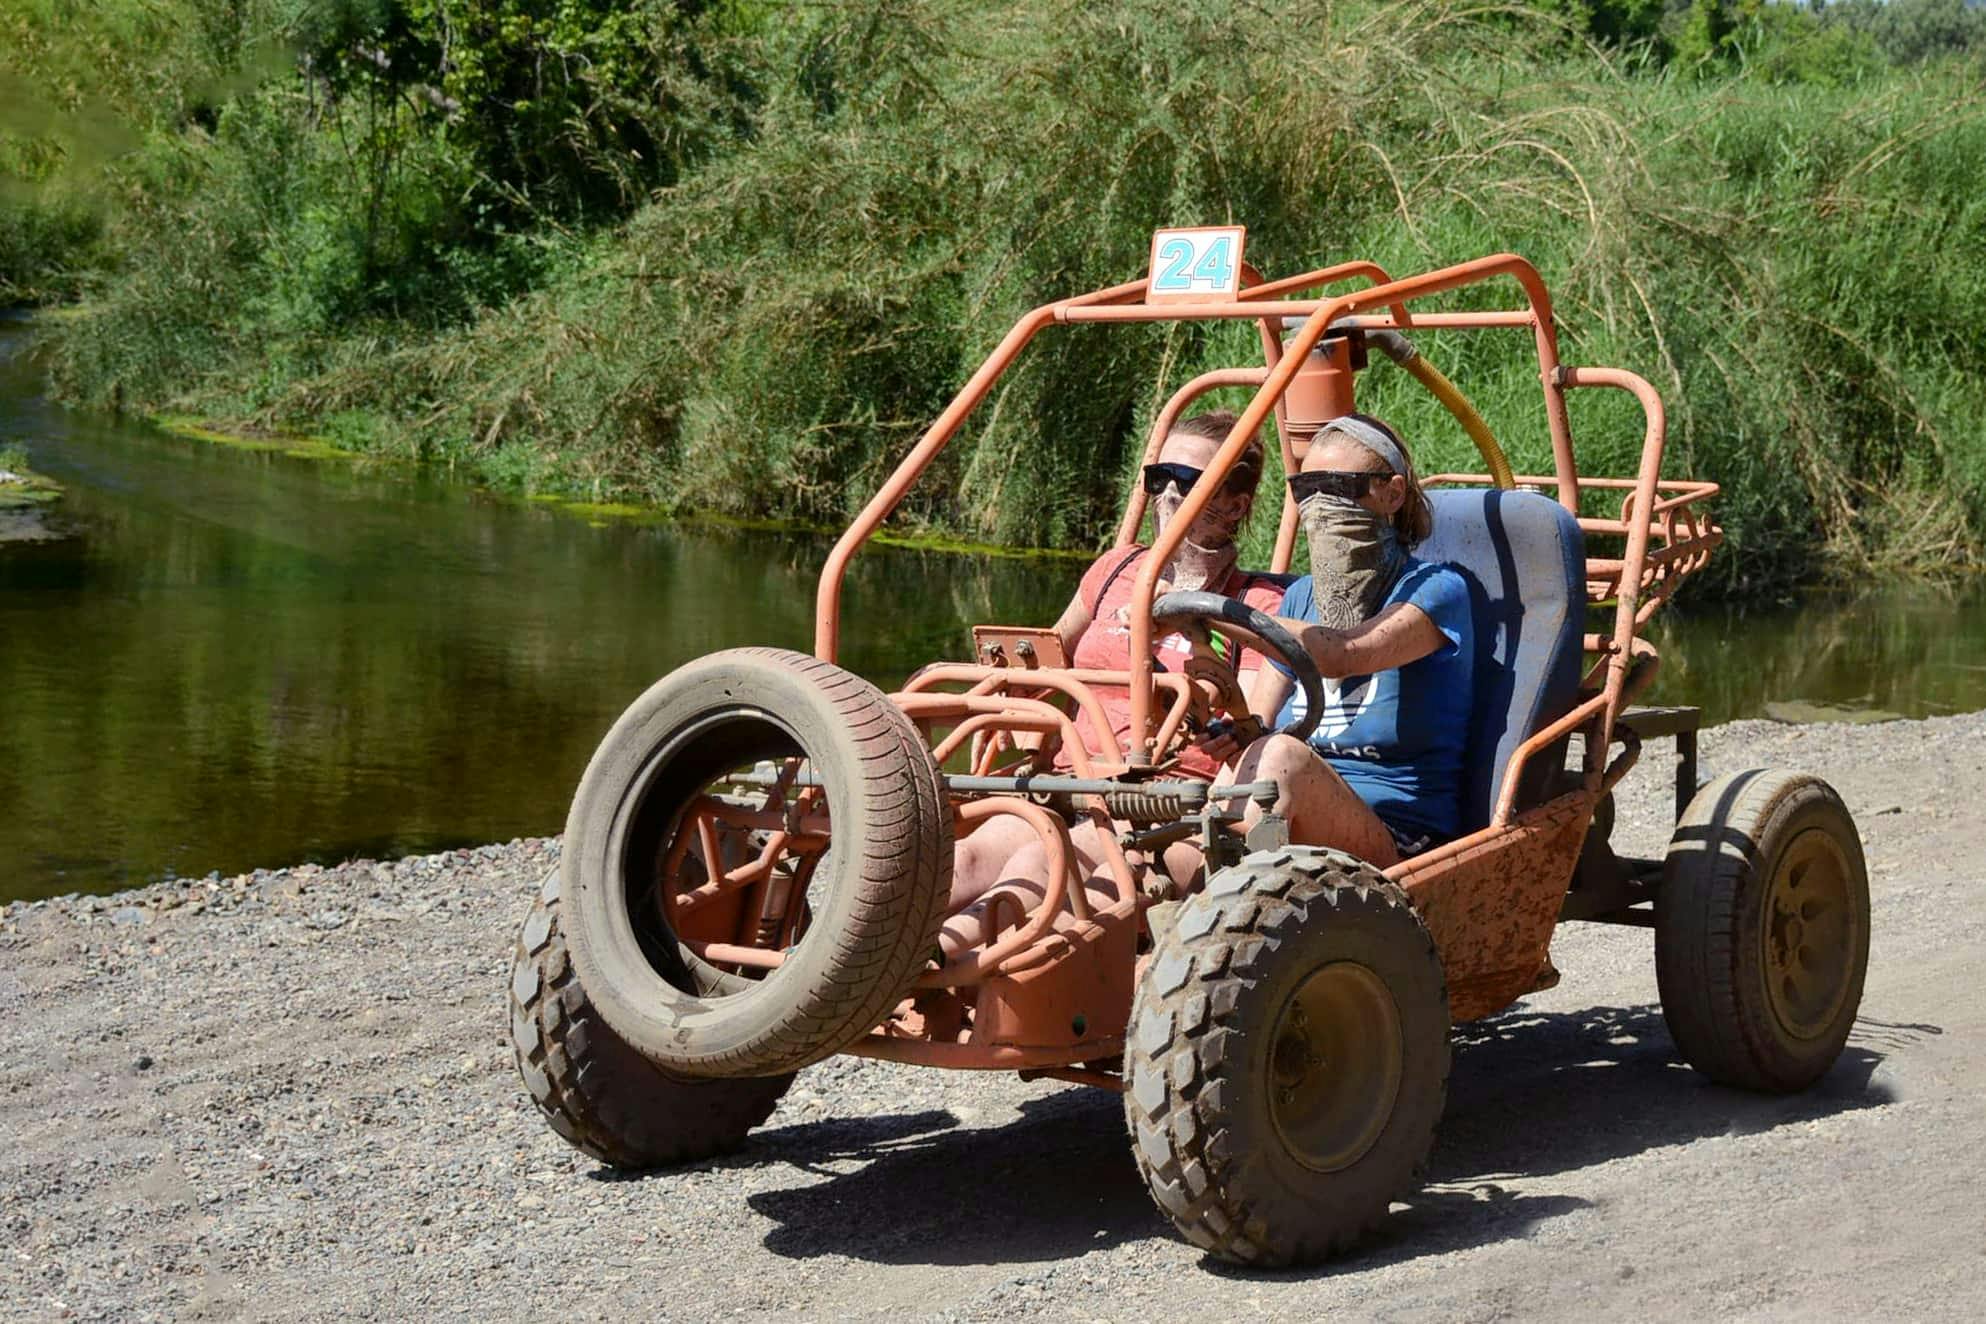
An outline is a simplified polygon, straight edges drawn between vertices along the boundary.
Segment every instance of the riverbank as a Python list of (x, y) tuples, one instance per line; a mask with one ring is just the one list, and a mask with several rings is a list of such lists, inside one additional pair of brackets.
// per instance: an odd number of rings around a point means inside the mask
[[(301, 459), (387, 465), (439, 473), (497, 497), (574, 517), (597, 527), (612, 523), (680, 525), (692, 529), (834, 538), (844, 531), (842, 527), (794, 520), (750, 518), (627, 501), (600, 501), (543, 492), (524, 492), (472, 470), (460, 473), (453, 464), (426, 464), (404, 456), (348, 449), (328, 437), (277, 432), (187, 415), (155, 414), (146, 420), (172, 436), (241, 450), (275, 453)], [(1089, 560), (1095, 550), (1003, 545), (966, 541), (934, 532), (894, 532), (886, 528), (873, 533), (870, 543), (927, 552), (1024, 560)]]
[[(516, 926), (558, 843), (539, 838), (415, 858), (274, 870), (7, 906), (0, 920), (0, 1217), (13, 1253), (0, 1258), (0, 1317), (329, 1319), (464, 1314), (716, 1317), (1206, 1319), (1236, 1311), (1585, 1319), (1599, 1309), (1639, 1317), (1976, 1316), (1984, 1306), (1973, 1182), (1986, 1125), (1976, 1100), (1986, 1081), (1986, 914), (1975, 904), (1986, 780), (1986, 713), (1870, 726), (1731, 724), (1704, 733), (1702, 775), (1767, 763), (1815, 770), (1840, 788), (1866, 837), (1875, 919), (1871, 972), (1859, 1026), (1837, 1071), (1810, 1094), (1773, 1100), (1713, 1088), (1674, 1064), (1658, 1010), (1646, 931), (1570, 926), (1554, 947), (1562, 985), (1458, 1036), (1457, 1069), (1430, 1181), (1364, 1254), (1310, 1275), (1256, 1276), (1213, 1271), (1164, 1230), (1130, 1167), (1117, 1100), (1089, 1090), (838, 1060), (806, 1071), (765, 1127), (736, 1158), (640, 1179), (614, 1178), (561, 1144), (525, 1100), (506, 1046), (504, 988)], [(1618, 837), (1628, 849), (1658, 850), (1666, 831), (1665, 749), (1653, 745), (1623, 790)]]
[(61, 500), (63, 493), (58, 483), (26, 467), (24, 451), (13, 445), (0, 445), (0, 543), (46, 541), (63, 536), (47, 517), (48, 510)]

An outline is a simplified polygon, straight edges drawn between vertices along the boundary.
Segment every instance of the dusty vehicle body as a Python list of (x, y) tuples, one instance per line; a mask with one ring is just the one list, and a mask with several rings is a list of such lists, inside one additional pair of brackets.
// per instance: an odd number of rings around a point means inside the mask
[[(1347, 1246), (1411, 1185), (1443, 1107), (1451, 1023), (1487, 1016), (1558, 978), (1547, 957), (1555, 926), (1573, 920), (1655, 927), (1665, 1008), (1685, 1057), (1718, 1080), (1762, 1089), (1802, 1088), (1831, 1065), (1859, 999), (1868, 936), (1866, 884), (1852, 824), (1824, 784), (1790, 774), (1750, 774), (1697, 790), (1694, 710), (1633, 708), (1658, 667), (1641, 627), (1721, 540), (1705, 509), (1715, 484), (1662, 477), (1665, 419), (1658, 392), (1631, 371), (1563, 365), (1545, 283), (1524, 259), (1504, 254), (1400, 279), (1365, 261), (1265, 281), (1234, 254), (1238, 289), (1164, 300), (1145, 279), (1043, 305), (1020, 320), (835, 544), (818, 581), (814, 656), (745, 649), (690, 663), (643, 696), (605, 740), (576, 796), (562, 865), (527, 922), (512, 986), (516, 1049), (530, 1090), (563, 1135), (606, 1161), (639, 1166), (717, 1152), (765, 1118), (794, 1070), (835, 1051), (930, 1067), (1017, 1072), (1123, 1091), (1136, 1152), (1157, 1201), (1185, 1235), (1221, 1257), (1269, 1264), (1313, 1260)], [(1152, 640), (1177, 628), (1273, 645), (1238, 617), (1161, 599), (1159, 569), (1260, 426), (1272, 418), (1291, 473), (1322, 420), (1351, 410), (1368, 346), (1399, 354), (1402, 332), (1529, 332), (1554, 472), (1513, 476), (1481, 421), (1439, 373), (1416, 368), (1482, 448), (1490, 473), (1431, 475), (1437, 521), (1481, 527), (1425, 557), (1473, 545), (1504, 683), (1470, 741), (1481, 772), (1474, 830), (1381, 872), (1339, 853), (1290, 844), (1272, 816), (1243, 840), (1237, 807), (1267, 785), (1211, 786), (1167, 774), (1172, 754), (1236, 701), (1232, 675), (1207, 647), (1183, 671), (1154, 670)], [(1136, 574), (1127, 672), (1065, 666), (1044, 630), (980, 626), (973, 658), (928, 665), (887, 698), (836, 667), (848, 564), (1036, 334), (1068, 324), (1248, 320), (1261, 327), (1262, 363), (1206, 373), (1178, 387), (1153, 423), (1148, 462), (1183, 411), (1214, 388), (1254, 388), (1236, 426)], [(938, 948), (954, 845), (1000, 816), (1025, 822), (1052, 863), (1046, 895), (993, 914), (984, 943), (949, 960)], [(1611, 793), (1652, 738), (1674, 739), (1679, 832), (1666, 860), (1622, 860), (1607, 846)], [(1578, 390), (1626, 391), (1646, 420), (1634, 475), (1587, 477), (1577, 470), (1565, 396)], [(1152, 863), (1164, 843), (1189, 838), (1206, 848), (1206, 883), (1189, 894)], [(1085, 820), (1100, 828), (1102, 885), (1086, 888), (1069, 830)], [(1515, 294), (1506, 307), (1430, 310), (1435, 295), (1482, 285)], [(1103, 685), (1129, 689), (1134, 740), (1120, 746), (1098, 700)], [(1296, 510), (1285, 495), (1272, 570), (1287, 571), (1296, 543)], [(1146, 498), (1134, 489), (1115, 541), (1135, 541)], [(1524, 557), (1566, 588), (1542, 607)]]

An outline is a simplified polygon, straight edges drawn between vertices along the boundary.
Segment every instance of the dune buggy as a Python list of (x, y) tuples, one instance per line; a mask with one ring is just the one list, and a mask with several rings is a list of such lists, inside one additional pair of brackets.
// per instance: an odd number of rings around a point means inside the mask
[[(561, 860), (524, 924), (510, 984), (514, 1046), (529, 1092), (562, 1137), (606, 1163), (641, 1168), (731, 1149), (768, 1115), (798, 1069), (834, 1054), (1081, 1083), (1121, 1092), (1136, 1160), (1157, 1203), (1184, 1236), (1219, 1257), (1264, 1265), (1310, 1262), (1348, 1246), (1414, 1184), (1443, 1111), (1453, 1023), (1485, 1017), (1557, 979), (1547, 949), (1566, 919), (1652, 927), (1662, 1008), (1682, 1057), (1717, 1082), (1794, 1091), (1823, 1075), (1841, 1051), (1860, 1000), (1869, 936), (1867, 880), (1855, 825), (1825, 782), (1789, 771), (1745, 772), (1696, 786), (1696, 710), (1633, 707), (1658, 670), (1642, 626), (1721, 540), (1706, 508), (1715, 484), (1662, 477), (1665, 417), (1657, 391), (1631, 371), (1561, 364), (1547, 287), (1523, 258), (1495, 255), (1401, 279), (1361, 261), (1269, 281), (1241, 260), (1239, 228), (1160, 232), (1149, 277), (1045, 305), (1021, 318), (834, 545), (819, 579), (814, 653), (739, 648), (685, 664), (638, 697), (600, 744), (573, 799)], [(1250, 439), (1272, 418), (1290, 472), (1324, 420), (1348, 411), (1376, 347), (1432, 389), (1483, 453), (1486, 473), (1430, 476), (1435, 532), (1416, 554), (1463, 571), (1476, 615), (1478, 693), (1469, 738), (1464, 835), (1382, 871), (1344, 853), (1292, 843), (1273, 815), (1243, 834), (1239, 806), (1274, 789), (1169, 776), (1174, 753), (1221, 714), (1246, 715), (1221, 637), (1281, 658), (1315, 699), (1316, 667), (1274, 622), (1224, 598), (1159, 592), (1158, 571)], [(1178, 387), (1153, 421), (1147, 461), (1189, 404), (1219, 387), (1252, 391), (1230, 435), (1136, 574), (1128, 671), (1068, 667), (1037, 628), (977, 626), (974, 656), (924, 667), (893, 695), (836, 666), (848, 563), (1034, 336), (1063, 325), (1240, 319), (1260, 326), (1262, 362), (1204, 373)], [(1410, 334), (1526, 332), (1535, 350), (1553, 473), (1518, 476), (1466, 398), (1416, 352)], [(1034, 904), (997, 907), (978, 946), (949, 956), (934, 941), (946, 914), (955, 844), (999, 817), (1020, 821), (1047, 854), (1052, 880)], [(1677, 825), (1663, 860), (1619, 858), (1610, 847), (1611, 792), (1653, 738), (1674, 741)], [(1582, 390), (1626, 391), (1646, 416), (1638, 471), (1627, 478), (1578, 473), (1565, 397)], [(1163, 844), (1191, 837), (1205, 850), (1204, 875), (1181, 884), (1153, 864)], [(1087, 820), (1106, 844), (1100, 885), (1086, 887), (1069, 831)], [(1106, 685), (1129, 689), (1133, 738), (1120, 746), (1097, 698)], [(1506, 307), (1428, 308), (1442, 294), (1485, 285), (1514, 292)], [(1196, 642), (1191, 666), (1155, 670), (1151, 643), (1177, 630)], [(1286, 498), (1271, 569), (1288, 571), (1298, 522)], [(1138, 537), (1146, 498), (1132, 491), (1116, 542)]]

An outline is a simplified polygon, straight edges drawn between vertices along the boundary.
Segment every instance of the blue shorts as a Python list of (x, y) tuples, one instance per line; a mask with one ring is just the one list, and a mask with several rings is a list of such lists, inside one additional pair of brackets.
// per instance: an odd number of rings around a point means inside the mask
[(1395, 845), (1401, 859), (1405, 860), (1445, 843), (1449, 839), (1423, 829), (1398, 826), (1382, 817), (1381, 822), (1385, 826)]

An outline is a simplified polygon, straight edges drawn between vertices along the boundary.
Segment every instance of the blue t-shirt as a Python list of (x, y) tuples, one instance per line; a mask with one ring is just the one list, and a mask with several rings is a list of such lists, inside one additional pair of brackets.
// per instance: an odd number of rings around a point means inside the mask
[[(1326, 711), (1309, 743), (1396, 834), (1451, 839), (1459, 833), (1462, 767), (1473, 703), (1474, 642), (1468, 585), (1452, 566), (1411, 559), (1382, 605), (1407, 602), (1421, 609), (1448, 640), (1445, 646), (1406, 666), (1369, 676), (1324, 679)], [(1290, 619), (1317, 621), (1311, 576), (1305, 575), (1287, 588), (1280, 614)], [(1304, 695), (1298, 688), (1279, 713), (1274, 727), (1284, 730), (1303, 714)]]

